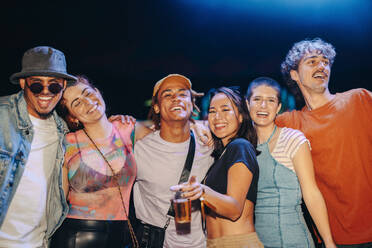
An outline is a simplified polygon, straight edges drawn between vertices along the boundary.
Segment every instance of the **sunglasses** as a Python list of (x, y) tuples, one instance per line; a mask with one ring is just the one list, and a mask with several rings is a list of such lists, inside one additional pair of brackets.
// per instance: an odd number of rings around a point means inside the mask
[[(29, 88), (31, 92), (35, 94), (39, 94), (43, 91), (44, 87), (41, 83), (34, 83), (30, 85), (29, 86), (26, 82), (27, 87)], [(47, 87), (50, 93), (55, 94), (57, 94), (61, 92), (63, 88), (64, 87), (60, 85), (62, 84), (56, 83), (52, 83), (47, 86)]]

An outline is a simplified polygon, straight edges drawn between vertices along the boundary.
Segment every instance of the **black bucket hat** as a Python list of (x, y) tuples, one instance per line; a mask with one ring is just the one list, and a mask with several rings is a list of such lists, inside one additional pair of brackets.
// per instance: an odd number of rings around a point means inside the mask
[(30, 76), (47, 76), (63, 78), (69, 81), (75, 81), (78, 79), (76, 77), (67, 73), (66, 66), (66, 62), (64, 54), (60, 51), (51, 47), (45, 46), (38, 46), (30, 49), (25, 52), (22, 59), (22, 68), (21, 72), (15, 73), (10, 76), (10, 81), (14, 84), (19, 84), (19, 79), (24, 78)]

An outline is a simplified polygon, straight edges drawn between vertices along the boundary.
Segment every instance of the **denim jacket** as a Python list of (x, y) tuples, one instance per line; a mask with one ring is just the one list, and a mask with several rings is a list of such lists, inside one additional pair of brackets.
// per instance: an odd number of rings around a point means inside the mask
[[(5, 217), (9, 206), (13, 198), (23, 173), (30, 151), (34, 133), (32, 124), (29, 118), (27, 108), (27, 104), (23, 96), (23, 90), (18, 93), (8, 96), (0, 97), (0, 228), (3, 223)], [(46, 234), (43, 243), (43, 247), (48, 247), (49, 240), (54, 232), (61, 224), (68, 212), (68, 206), (63, 192), (62, 183), (62, 166), (64, 158), (64, 147), (63, 143), (64, 137), (68, 130), (65, 123), (54, 111), (53, 114), (57, 127), (59, 140), (59, 144), (56, 157), (54, 166), (48, 190), (46, 210), (47, 226)], [(26, 201), (24, 206), (27, 207)]]

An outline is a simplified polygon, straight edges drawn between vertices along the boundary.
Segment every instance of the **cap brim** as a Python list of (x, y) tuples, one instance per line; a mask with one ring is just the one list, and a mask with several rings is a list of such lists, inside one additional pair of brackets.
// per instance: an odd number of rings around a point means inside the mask
[(187, 85), (188, 89), (191, 89), (192, 85), (190, 79), (182, 75), (178, 74), (169, 74), (169, 75), (163, 78), (158, 81), (157, 82), (154, 87), (153, 92), (153, 96), (155, 96), (159, 90), (164, 81), (168, 80), (168, 79), (173, 77), (176, 78), (181, 79), (183, 83), (185, 83)]
[(30, 71), (26, 72), (20, 72), (12, 74), (9, 79), (10, 79), (11, 83), (15, 84), (19, 84), (19, 79), (31, 76), (46, 76), (63, 78), (67, 80), (68, 81), (75, 81), (78, 79), (74, 76), (66, 73), (55, 72), (49, 71)]

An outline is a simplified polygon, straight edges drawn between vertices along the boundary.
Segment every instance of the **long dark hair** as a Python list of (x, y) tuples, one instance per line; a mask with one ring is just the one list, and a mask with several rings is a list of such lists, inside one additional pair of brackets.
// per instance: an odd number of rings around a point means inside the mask
[[(256, 149), (257, 145), (257, 134), (251, 120), (244, 96), (242, 95), (237, 87), (221, 87), (217, 89), (213, 89), (209, 92), (210, 96), (210, 100), (208, 108), (209, 109), (212, 98), (216, 95), (220, 93), (225, 94), (231, 102), (237, 109), (236, 117), (240, 113), (243, 119), (241, 123), (235, 136), (231, 138), (229, 142), (237, 138), (244, 138), (248, 140)], [(217, 137), (212, 133), (212, 137), (214, 142), (214, 149), (211, 155), (215, 160), (219, 158), (223, 151), (224, 147), (221, 139)], [(257, 155), (257, 149), (256, 152)]]

